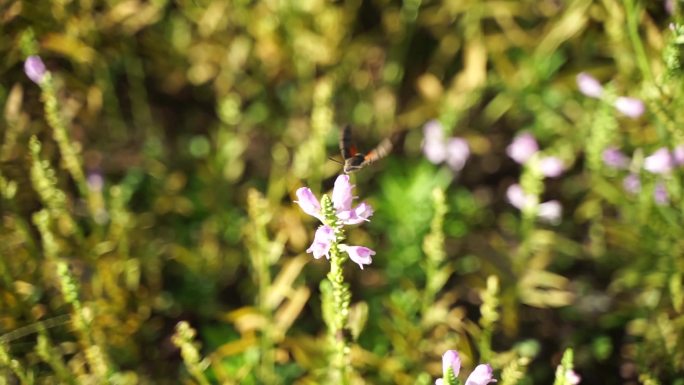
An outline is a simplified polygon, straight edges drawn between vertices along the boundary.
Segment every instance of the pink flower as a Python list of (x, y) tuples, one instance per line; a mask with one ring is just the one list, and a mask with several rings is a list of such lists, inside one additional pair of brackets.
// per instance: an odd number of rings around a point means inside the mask
[(506, 193), (507, 198), (512, 205), (517, 208), (521, 210), (530, 202), (527, 196), (524, 192), (522, 188), (519, 184), (514, 184), (509, 186)]
[(468, 142), (464, 139), (456, 137), (450, 138), (445, 142), (443, 126), (437, 120), (431, 120), (423, 127), (424, 135), (424, 139), (423, 150), (426, 157), (429, 161), (435, 164), (439, 164), (446, 161), (450, 168), (456, 172), (462, 170), (470, 154)]
[(525, 132), (516, 136), (511, 144), (507, 148), (506, 152), (513, 160), (520, 164), (524, 164), (530, 157), (536, 153), (539, 149), (536, 139), (529, 133)]
[(312, 253), (315, 259), (319, 259), (325, 255), (327, 259), (330, 259), (329, 251), (335, 238), (334, 230), (330, 227), (326, 225), (321, 225), (317, 230), (315, 234), (313, 242), (310, 247), (305, 251), (308, 253)]
[(308, 187), (301, 187), (296, 191), (296, 195), (298, 200), (293, 202), (298, 204), (303, 211), (307, 214), (315, 217), (322, 221), (323, 221), (320, 204), (318, 200), (313, 193)]
[(664, 147), (659, 149), (651, 155), (645, 158), (644, 163), (644, 169), (652, 173), (657, 174), (662, 174), (670, 172), (674, 166), (672, 157), (670, 153), (667, 148)]
[(424, 136), (423, 152), (429, 161), (435, 164), (439, 164), (445, 160), (447, 151), (444, 142), (444, 138), (443, 127), (439, 121), (435, 120), (431, 120), (425, 124), (423, 128)]
[(552, 200), (539, 204), (537, 212), (537, 216), (542, 220), (548, 223), (556, 225), (560, 223), (561, 218), (562, 214), (562, 207), (559, 201), (555, 200)]
[(40, 85), (44, 78), (47, 71), (42, 59), (38, 56), (33, 55), (28, 57), (24, 63), (24, 71), (29, 78), (35, 83)]
[[(562, 208), (561, 203), (555, 200), (551, 200), (537, 205), (537, 217), (545, 222), (556, 225), (559, 224), (562, 216)], [(512, 205), (520, 210), (523, 210), (535, 204), (534, 203), (533, 197), (525, 193), (521, 186), (518, 184), (512, 184), (507, 190), (506, 194), (509, 201)]]
[[(492, 382), (497, 382), (493, 377), (493, 372), (491, 366), (488, 364), (479, 364), (473, 371), (466, 380), (465, 385), (486, 385)], [(453, 372), (454, 377), (457, 377), (460, 371), (461, 365), (460, 357), (457, 351), (453, 350), (449, 350), (442, 355), (443, 371), (443, 378), (450, 378), (449, 371)], [(442, 378), (438, 378), (435, 382), (435, 385), (444, 385), (446, 381)]]
[(545, 157), (541, 159), (539, 165), (541, 172), (544, 176), (552, 178), (560, 176), (564, 172), (565, 167), (562, 161), (558, 158), (553, 156), (548, 156), (550, 157)]
[(624, 169), (628, 166), (629, 158), (625, 155), (618, 149), (615, 147), (609, 147), (604, 150), (602, 155), (604, 164), (609, 167), (619, 169)]
[(627, 97), (618, 97), (615, 101), (614, 105), (616, 109), (625, 115), (631, 118), (638, 118), (645, 112), (645, 108), (644, 103), (640, 100), (635, 98)]
[(339, 176), (335, 181), (332, 194), (332, 200), (334, 208), (339, 212), (344, 211), (348, 211), (351, 209), (351, 205), (354, 198), (352, 194), (353, 185), (350, 184), (350, 179), (349, 175), (344, 174)]
[(659, 205), (667, 205), (669, 202), (669, 195), (665, 185), (662, 181), (656, 183), (654, 190), (654, 202)]
[(351, 246), (343, 244), (340, 244), (340, 249), (345, 252), (347, 252), (351, 260), (359, 265), (360, 268), (363, 269), (363, 265), (368, 265), (372, 263), (372, 256), (376, 254), (374, 250), (361, 246)]
[(677, 166), (681, 166), (684, 165), (684, 145), (678, 145), (673, 149), (672, 153), (672, 157), (674, 162)]
[(443, 370), (443, 374), (446, 378), (448, 374), (447, 371), (448, 369), (452, 369), (454, 376), (458, 376), (459, 372), (460, 372), (461, 362), (459, 354), (456, 350), (448, 350), (442, 355)]
[(576, 79), (579, 90), (585, 95), (594, 98), (600, 98), (603, 93), (603, 88), (601, 84), (595, 78), (588, 74), (584, 72), (577, 75)]
[(465, 385), (486, 385), (492, 382), (497, 382), (497, 380), (493, 379), (493, 370), (489, 364), (479, 364), (466, 380)]
[(569, 384), (573, 385), (577, 385), (581, 382), (581, 377), (573, 370), (568, 370), (566, 373), (566, 379)]
[(446, 162), (452, 170), (457, 172), (462, 170), (470, 154), (469, 146), (466, 140), (461, 138), (454, 137), (448, 140), (446, 146)]
[(623, 181), (623, 187), (628, 193), (632, 194), (636, 194), (640, 192), (641, 188), (641, 183), (639, 178), (638, 175), (634, 174), (629, 174)]

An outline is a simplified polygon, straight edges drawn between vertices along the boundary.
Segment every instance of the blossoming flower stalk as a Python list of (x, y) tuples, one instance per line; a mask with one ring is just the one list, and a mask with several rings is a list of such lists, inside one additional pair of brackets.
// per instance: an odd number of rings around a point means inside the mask
[(312, 244), (306, 251), (318, 259), (324, 256), (330, 261), (330, 270), (327, 276), (328, 281), (320, 283), (323, 296), (323, 305), (324, 319), (328, 327), (330, 341), (331, 359), (330, 383), (348, 383), (349, 354), (350, 349), (345, 330), (349, 316), (351, 295), (348, 283), (344, 281), (343, 267), (348, 258), (358, 264), (360, 268), (371, 263), (375, 252), (367, 247), (343, 244), (345, 237), (344, 226), (358, 224), (368, 220), (373, 213), (372, 207), (364, 202), (352, 208), (354, 197), (348, 175), (340, 175), (335, 182), (332, 198), (325, 194), (319, 201), (309, 188), (303, 187), (297, 190), (297, 202), (304, 212), (318, 219), (324, 224), (317, 229)]

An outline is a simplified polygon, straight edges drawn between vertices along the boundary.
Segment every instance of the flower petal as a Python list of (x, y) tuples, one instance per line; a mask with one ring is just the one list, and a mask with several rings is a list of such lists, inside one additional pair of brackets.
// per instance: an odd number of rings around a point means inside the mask
[(451, 368), (453, 372), (454, 376), (458, 376), (461, 366), (461, 362), (459, 354), (456, 350), (448, 350), (442, 355), (443, 372), (443, 376), (448, 379), (448, 369)]
[(627, 97), (618, 97), (615, 101), (614, 105), (616, 109), (625, 115), (631, 118), (637, 118), (641, 116), (645, 111), (645, 107), (644, 103), (640, 100), (635, 98)]
[(496, 382), (496, 380), (492, 378), (493, 376), (493, 370), (489, 364), (481, 364), (476, 367), (474, 371), (470, 374), (465, 383), (465, 385), (486, 385), (492, 382)]
[(435, 385), (444, 385), (444, 380), (442, 378), (438, 378), (437, 380), (436, 378)]
[(537, 216), (541, 219), (547, 222), (555, 225), (559, 224), (561, 219), (562, 213), (562, 207), (559, 201), (553, 200), (539, 204), (537, 212)]
[(629, 158), (618, 149), (615, 147), (607, 147), (603, 152), (602, 156), (604, 164), (608, 167), (618, 169), (623, 169), (627, 168), (629, 162)]
[(662, 206), (663, 205), (667, 205), (669, 202), (669, 195), (665, 185), (661, 180), (660, 182), (656, 183), (654, 190), (654, 199), (655, 203)]
[(641, 184), (639, 176), (635, 174), (629, 174), (623, 181), (623, 187), (628, 193), (632, 194), (636, 194), (640, 192), (641, 188)]
[(335, 237), (334, 231), (330, 226), (324, 225), (318, 228), (315, 234), (314, 239), (310, 247), (305, 251), (308, 253), (312, 253), (314, 258), (318, 259), (325, 255), (328, 260), (330, 257), (329, 252)]
[(424, 125), (423, 130), (424, 136), (423, 151), (427, 159), (434, 164), (438, 164), (445, 160), (447, 151), (444, 142), (444, 132), (443, 127), (439, 121), (435, 120), (431, 120)]
[(353, 186), (350, 184), (349, 179), (350, 179), (349, 175), (343, 174), (338, 176), (334, 184), (332, 196), (333, 205), (337, 212), (343, 211), (347, 211), (351, 209), (352, 199), (353, 201), (352, 190)]
[(527, 132), (525, 132), (515, 137), (512, 143), (508, 146), (506, 151), (509, 157), (510, 157), (519, 164), (523, 164), (533, 155), (539, 150), (537, 142), (533, 135)]
[(677, 166), (681, 166), (684, 165), (684, 145), (678, 145), (673, 149), (672, 153), (672, 157), (674, 162)]
[(456, 171), (460, 171), (464, 166), (470, 154), (470, 151), (468, 143), (465, 139), (459, 138), (450, 138), (447, 143), (446, 148), (446, 162), (452, 170)]
[(301, 187), (296, 191), (296, 195), (298, 199), (295, 203), (296, 203), (301, 207), (304, 212), (319, 219), (323, 218), (322, 217), (321, 212), (321, 207), (319, 202), (311, 190), (307, 187)]
[(585, 95), (594, 98), (600, 98), (603, 93), (603, 88), (599, 81), (590, 75), (584, 72), (577, 75), (576, 80), (579, 90)]
[(353, 225), (361, 223), (365, 221), (369, 221), (368, 217), (369, 218), (374, 212), (371, 206), (365, 202), (363, 202), (358, 205), (352, 210), (342, 211), (337, 213), (337, 216), (343, 224), (348, 225)]
[(570, 370), (566, 372), (566, 379), (568, 383), (572, 385), (576, 385), (580, 383), (581, 382), (581, 378), (574, 370)]
[(361, 246), (350, 246), (342, 244), (340, 246), (340, 250), (347, 252), (351, 260), (359, 265), (360, 268), (363, 269), (363, 265), (368, 265), (372, 263), (372, 256), (376, 254), (374, 250)]
[(24, 63), (24, 71), (26, 74), (34, 83), (39, 84), (42, 82), (46, 73), (46, 68), (42, 60), (39, 56), (32, 55), (28, 57)]
[(539, 163), (540, 171), (544, 176), (552, 178), (560, 176), (563, 172), (565, 168), (563, 161), (556, 157), (552, 156), (548, 156), (541, 159)]
[(662, 174), (670, 172), (674, 166), (674, 162), (672, 157), (670, 153), (666, 147), (662, 147), (649, 156), (644, 159), (644, 169), (652, 173), (657, 174)]
[(528, 204), (530, 200), (524, 192), (522, 188), (519, 184), (514, 184), (509, 186), (506, 193), (507, 198), (510, 203), (515, 207), (521, 210)]

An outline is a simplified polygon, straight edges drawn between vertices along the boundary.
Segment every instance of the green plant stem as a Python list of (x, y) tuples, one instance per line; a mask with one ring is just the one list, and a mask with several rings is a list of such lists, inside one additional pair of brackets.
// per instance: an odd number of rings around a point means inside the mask
[(639, 25), (638, 16), (638, 5), (632, 0), (624, 0), (627, 21), (628, 33), (636, 55), (637, 63), (643, 75), (648, 82), (655, 84), (654, 76), (648, 61), (645, 49), (640, 38), (638, 30)]

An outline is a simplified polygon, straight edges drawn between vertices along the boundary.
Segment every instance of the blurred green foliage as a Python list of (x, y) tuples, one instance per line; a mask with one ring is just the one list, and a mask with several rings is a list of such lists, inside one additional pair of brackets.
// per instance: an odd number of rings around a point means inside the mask
[[(364, 1), (96, 0), (4, 1), (0, 2), (1, 29), (0, 102), (3, 108), (0, 134), (0, 384), (206, 384), (316, 384), (327, 378), (326, 336), (318, 288), (329, 266), (305, 253), (317, 225), (292, 203), (296, 187), (309, 186), (317, 193), (329, 189), (341, 166), (326, 158), (337, 155), (338, 127), (350, 122), (361, 148), (366, 150), (397, 129), (408, 129), (405, 147), (354, 176), (355, 192), (376, 209), (369, 225), (348, 230), (349, 242), (376, 250), (373, 264), (362, 271), (350, 264), (344, 273), (351, 284), (352, 384), (428, 384), (441, 375), (441, 353), (458, 348), (466, 371), (487, 359), (503, 384), (551, 383), (567, 347), (574, 349), (558, 372), (574, 368), (586, 384), (684, 384), (684, 227), (681, 168), (661, 177), (642, 171), (643, 158), (659, 148), (684, 144), (684, 93), (681, 61), (684, 38), (680, 1), (597, 0), (487, 1)], [(462, 173), (431, 164), (421, 154), (422, 124), (438, 118), (450, 133), (468, 140), (472, 154)], [(512, 137), (525, 129), (537, 137), (545, 154), (561, 157), (568, 169), (559, 179), (544, 179), (530, 166), (518, 167), (504, 152)], [(537, 198), (561, 200), (565, 214), (557, 227), (541, 223), (529, 212), (521, 213), (506, 202), (505, 189), (519, 180)], [(579, 94), (574, 77), (585, 70), (604, 82), (609, 99), (622, 94), (644, 100), (647, 112), (639, 119), (624, 118), (609, 104)], [(626, 173), (605, 167), (600, 157), (608, 145), (634, 154), (631, 171), (641, 175), (641, 192), (628, 195), (621, 186)], [(27, 55), (41, 55), (51, 74), (39, 87), (21, 72)], [(654, 187), (661, 182), (668, 188), (668, 205), (653, 203)]]

